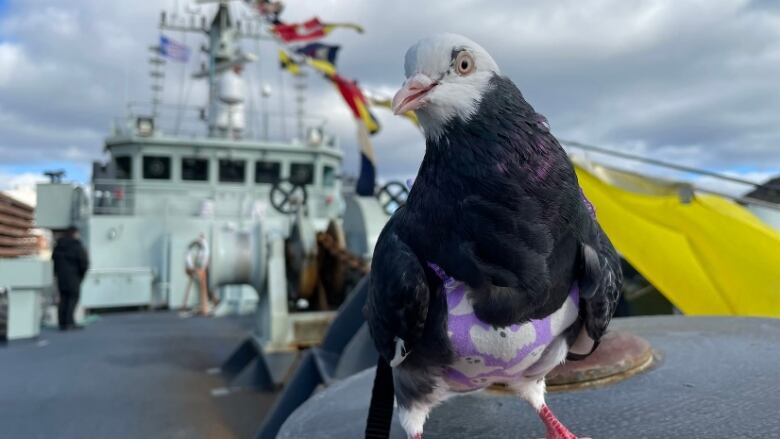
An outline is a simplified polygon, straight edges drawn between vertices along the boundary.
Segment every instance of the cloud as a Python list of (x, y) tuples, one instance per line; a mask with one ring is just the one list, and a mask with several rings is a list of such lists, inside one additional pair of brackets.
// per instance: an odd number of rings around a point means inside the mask
[(0, 191), (10, 196), (31, 206), (35, 206), (36, 202), (36, 194), (35, 187), (37, 183), (47, 181), (43, 176), (35, 173), (29, 173), (13, 174), (0, 171)]
[(0, 43), (0, 70), (0, 87), (7, 87), (10, 83), (15, 71), (19, 70), (22, 63), (22, 51), (18, 45), (9, 43)]
[[(342, 44), (339, 66), (345, 76), (359, 79), (364, 88), (391, 93), (401, 84), (403, 52), (417, 39), (434, 32), (451, 31), (467, 35), (489, 50), (507, 76), (513, 79), (537, 110), (546, 115), (556, 136), (715, 170), (750, 169), (765, 176), (780, 172), (780, 124), (776, 123), (780, 108), (780, 10), (774, 2), (739, 0), (694, 0), (680, 3), (662, 0), (564, 0), (555, 2), (521, 1), (398, 1), (391, 4), (377, 0), (304, 0), (286, 3), (285, 20), (302, 20), (318, 14), (324, 21), (354, 21), (366, 26), (363, 36), (348, 30), (335, 30), (327, 41)], [(0, 163), (28, 165), (50, 160), (84, 164), (86, 160), (103, 158), (102, 145), (113, 120), (124, 112), (126, 100), (149, 100), (148, 47), (156, 41), (160, 2), (77, 0), (65, 3), (55, 0), (9, 2), (0, 19)], [(382, 178), (413, 175), (425, 149), (417, 128), (381, 109), (375, 109), (384, 130), (373, 139)], [(357, 172), (357, 148), (354, 122), (333, 87), (313, 74), (308, 78), (307, 113), (328, 118), (327, 128), (337, 135), (345, 152), (345, 172)], [(291, 78), (286, 77), (282, 88), (273, 44), (246, 42), (243, 48), (259, 53), (259, 62), (247, 69), (253, 92), (250, 107), (260, 109), (259, 83), (270, 83), (274, 93), (266, 102), (268, 110), (279, 113), (284, 98), (286, 113), (295, 111)], [(181, 66), (170, 62), (166, 71), (164, 99), (175, 102), (181, 92), (190, 106), (202, 105), (207, 91), (202, 83), (181, 84)], [(186, 43), (197, 49), (203, 37), (186, 35)], [(258, 117), (249, 121), (255, 132), (263, 125)], [(244, 18), (238, 1), (233, 8), (239, 18)]]

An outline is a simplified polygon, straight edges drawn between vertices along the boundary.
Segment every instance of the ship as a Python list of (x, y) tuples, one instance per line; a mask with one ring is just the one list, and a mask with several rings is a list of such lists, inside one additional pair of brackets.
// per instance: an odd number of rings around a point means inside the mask
[[(318, 343), (337, 309), (367, 269), (375, 240), (393, 209), (402, 203), (406, 185), (391, 181), (402, 193), (393, 193), (389, 204), (387, 190), (377, 187), (378, 196), (357, 194), (343, 168), (344, 153), (337, 138), (326, 130), (326, 118), (305, 115), (305, 87), (297, 86), (295, 114), (252, 113), (247, 110), (246, 66), (262, 55), (242, 50), (241, 40), (273, 40), (261, 17), (237, 19), (239, 5), (229, 1), (216, 1), (213, 15), (202, 15), (199, 9), (160, 14), (159, 31), (190, 32), (204, 36), (201, 65), (190, 78), (207, 82), (207, 101), (200, 106), (186, 107), (182, 101), (170, 105), (160, 100), (160, 78), (164, 77), (166, 41), (151, 47), (152, 101), (147, 103), (128, 102), (125, 115), (115, 120), (104, 145), (106, 160), (93, 162), (91, 180), (86, 186), (67, 182), (61, 172), (47, 172), (50, 182), (38, 184), (34, 226), (52, 231), (55, 239), (69, 226), (77, 226), (92, 263), (82, 285), (79, 315), (80, 322), (95, 312), (125, 308), (186, 309), (196, 305), (199, 294), (186, 294), (190, 280), (184, 265), (196, 237), (205, 236), (209, 254), (207, 289), (222, 299), (214, 314), (255, 313), (256, 323), (252, 338), (259, 352), (290, 353)], [(38, 281), (41, 286), (52, 282), (49, 274)], [(45, 260), (38, 272), (51, 271)]]
[[(159, 94), (166, 61), (160, 43), (151, 47), (152, 99), (147, 103), (128, 102), (126, 114), (115, 120), (104, 145), (106, 159), (93, 163), (89, 184), (70, 184), (60, 171), (46, 172), (51, 181), (37, 185), (37, 208), (0, 196), (0, 256), (13, 256), (0, 262), (0, 339), (35, 339), (60, 343), (56, 352), (74, 369), (63, 345), (77, 350), (90, 348), (50, 334), (40, 338), (45, 303), (55, 296), (50, 259), (37, 251), (40, 239), (28, 232), (33, 227), (51, 230), (55, 239), (70, 226), (78, 227), (92, 263), (83, 285), (78, 319), (83, 323), (106, 311), (134, 309), (177, 310), (195, 307), (201, 294), (188, 295), (190, 277), (184, 269), (194, 241), (203, 235), (209, 250), (207, 289), (221, 299), (212, 316), (244, 315), (241, 331), (224, 328), (229, 319), (179, 319), (176, 312), (124, 314), (93, 328), (112, 336), (102, 349), (120, 339), (125, 346), (116, 347), (134, 368), (155, 375), (155, 361), (144, 361), (144, 327), (159, 336), (167, 331), (178, 334), (159, 340), (193, 341), (209, 352), (210, 372), (220, 372), (228, 385), (212, 390), (212, 395), (229, 394), (250, 369), (249, 384), (270, 392), (247, 398), (262, 407), (248, 423), (262, 427), (260, 437), (273, 437), (287, 416), (321, 384), (327, 385), (370, 365), (376, 356), (359, 312), (371, 255), (381, 229), (408, 193), (406, 184), (394, 180), (366, 194), (356, 190), (355, 180), (374, 179), (373, 173), (352, 179), (344, 168), (345, 153), (337, 137), (328, 132), (326, 118), (305, 114), (305, 88), (297, 83), (294, 114), (253, 113), (247, 106), (246, 67), (265, 54), (243, 51), (241, 41), (273, 39), (262, 20), (239, 19), (232, 1), (220, 0), (208, 16), (195, 9), (160, 14), (161, 31), (196, 33), (205, 37), (201, 65), (190, 77), (207, 83), (206, 101), (196, 107), (162, 102)], [(704, 271), (698, 289), (680, 288), (680, 280), (671, 276), (686, 264), (698, 265), (697, 254), (717, 254), (709, 247), (722, 246), (716, 233), (693, 227), (687, 212), (698, 208), (697, 220), (727, 225), (754, 249), (779, 236), (745, 216), (742, 207), (698, 195), (693, 185), (650, 178), (573, 157), (582, 186), (622, 254), (633, 314), (670, 313), (703, 314), (707, 313), (756, 314), (750, 308), (716, 308), (711, 287), (726, 277)], [(178, 391), (202, 405), (203, 384), (215, 381), (181, 367), (170, 367), (168, 358), (193, 353), (175, 344), (166, 358), (157, 345), (151, 358), (168, 364), (159, 393)], [(707, 248), (655, 257), (636, 236), (656, 236), (670, 241), (668, 229)], [(124, 431), (129, 437), (177, 433), (175, 424), (159, 421)], [(203, 421), (185, 433), (205, 437), (231, 436), (211, 432)], [(92, 387), (92, 377), (83, 376), (62, 392)], [(132, 394), (132, 385), (144, 381), (137, 376), (117, 385), (119, 393)], [(107, 402), (99, 389), (87, 398), (96, 410)], [(766, 297), (763, 278), (754, 278), (753, 296)], [(275, 408), (266, 411), (281, 384), (288, 386)], [(112, 418), (110, 425), (139, 414), (143, 409)], [(188, 357), (180, 362), (201, 365), (201, 359)], [(674, 227), (659, 227), (660, 219), (676, 222)], [(231, 334), (214, 342), (208, 333)], [(588, 149), (586, 145), (569, 142), (568, 148)], [(125, 363), (101, 356), (102, 363)], [(629, 219), (635, 232), (624, 233)], [(776, 206), (759, 206), (777, 214)], [(754, 197), (743, 201), (757, 205)]]

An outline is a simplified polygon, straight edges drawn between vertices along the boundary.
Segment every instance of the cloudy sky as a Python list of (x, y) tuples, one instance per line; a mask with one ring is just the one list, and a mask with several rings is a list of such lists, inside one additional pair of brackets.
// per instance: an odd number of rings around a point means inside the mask
[[(767, 0), (647, 0), (471, 1), (289, 0), (283, 19), (294, 21), (317, 15), (327, 22), (352, 21), (366, 26), (362, 36), (349, 30), (336, 30), (326, 41), (342, 45), (339, 64), (342, 75), (358, 79), (363, 87), (390, 94), (402, 83), (402, 58), (407, 47), (426, 34), (445, 31), (465, 34), (486, 48), (539, 112), (546, 115), (556, 136), (741, 176), (758, 181), (780, 172), (780, 4)], [(126, 100), (149, 100), (148, 47), (156, 42), (160, 7), (182, 7), (187, 1), (91, 0), (0, 0), (0, 190), (31, 185), (43, 169), (64, 168), (72, 180), (87, 181), (92, 160), (105, 159), (101, 146), (114, 118), (123, 114)], [(425, 145), (418, 131), (406, 121), (377, 108), (384, 130), (373, 139), (382, 176), (413, 175)], [(309, 81), (309, 113), (327, 116), (329, 129), (339, 136), (347, 155), (345, 171), (357, 170), (354, 121), (332, 87), (313, 75)], [(247, 42), (244, 49), (258, 52), (259, 62), (248, 70), (255, 109), (260, 83), (271, 85), (270, 109), (276, 111), (284, 97), (288, 112), (293, 106), (289, 76), (282, 87), (272, 44)], [(203, 83), (181, 84), (182, 65), (168, 63), (164, 95), (171, 101), (183, 92), (189, 105), (202, 105)], [(168, 35), (197, 48), (200, 36)], [(246, 12), (238, 2), (233, 7), (238, 16)]]

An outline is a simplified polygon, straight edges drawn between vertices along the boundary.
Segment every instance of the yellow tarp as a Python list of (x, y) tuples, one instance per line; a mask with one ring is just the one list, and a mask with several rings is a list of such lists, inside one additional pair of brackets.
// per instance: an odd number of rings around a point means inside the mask
[[(682, 203), (676, 191), (651, 179), (645, 179), (643, 186), (654, 186), (658, 190), (640, 193), (624, 190), (595, 176), (610, 172), (597, 167), (589, 171), (581, 166), (576, 166), (577, 175), (587, 197), (595, 206), (600, 223), (621, 255), (685, 314), (696, 315), (706, 314), (780, 317), (780, 233), (764, 224), (743, 207), (722, 197), (698, 194), (687, 204)], [(640, 179), (637, 175), (617, 172), (616, 179), (625, 179), (627, 175)]]

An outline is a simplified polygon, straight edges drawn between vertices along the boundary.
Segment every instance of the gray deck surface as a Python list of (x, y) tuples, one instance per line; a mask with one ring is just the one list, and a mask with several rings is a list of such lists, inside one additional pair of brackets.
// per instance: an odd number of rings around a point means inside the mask
[(0, 438), (244, 438), (253, 436), (274, 396), (234, 387), (228, 394), (218, 391), (212, 396), (212, 389), (225, 389), (226, 383), (220, 375), (208, 375), (207, 370), (219, 366), (247, 334), (250, 318), (178, 318), (174, 312), (137, 312), (103, 315), (101, 319), (83, 330), (63, 333), (46, 329), (38, 340), (13, 342), (0, 349)]
[[(547, 400), (551, 408), (575, 434), (601, 439), (683, 439), (780, 438), (780, 319), (649, 317), (615, 320), (613, 327), (629, 330), (647, 339), (663, 358), (655, 368), (622, 382), (599, 388), (549, 394)], [(517, 397), (478, 393), (455, 398), (434, 409), (425, 427), (424, 439), (537, 438), (544, 436), (543, 426), (531, 408)], [(368, 370), (347, 379), (314, 396), (290, 416), (278, 437), (288, 439), (362, 438), (374, 371)], [(396, 418), (391, 438), (396, 439), (406, 437)]]

